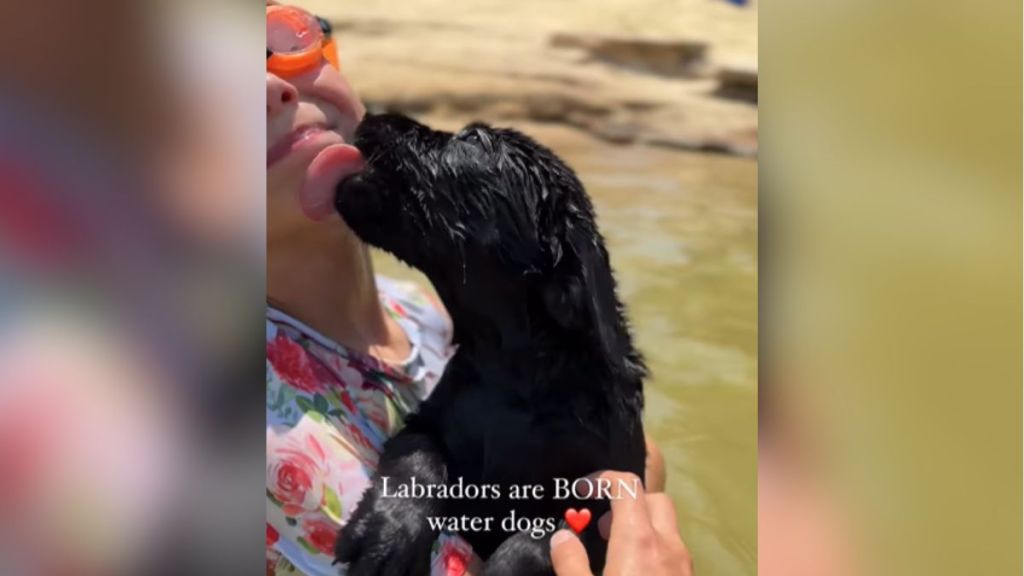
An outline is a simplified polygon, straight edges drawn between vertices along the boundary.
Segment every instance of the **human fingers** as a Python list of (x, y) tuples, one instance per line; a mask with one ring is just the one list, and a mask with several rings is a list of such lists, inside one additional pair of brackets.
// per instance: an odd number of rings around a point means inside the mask
[(589, 559), (581, 541), (568, 530), (562, 529), (554, 533), (550, 541), (552, 565), (556, 576), (593, 576), (589, 564)]
[(599, 533), (603, 539), (608, 540), (611, 532), (612, 515), (611, 511), (607, 511), (598, 521), (598, 525)]
[(666, 483), (666, 466), (662, 453), (653, 439), (649, 436), (645, 436), (646, 449), (645, 472), (645, 488), (647, 493), (664, 492)]
[(689, 551), (682, 539), (678, 528), (676, 512), (673, 503), (669, 497), (662, 493), (646, 495), (646, 504), (652, 526), (660, 542), (661, 556), (665, 565), (683, 570), (683, 574), (691, 575), (693, 571), (692, 560)]
[(609, 500), (611, 513), (614, 518), (609, 533), (609, 538), (614, 540), (618, 537), (642, 535), (652, 531), (646, 504), (646, 494), (640, 478), (635, 474), (627, 472), (613, 471), (600, 471), (586, 477), (588, 481), (599, 486), (603, 482), (611, 496)]
[(646, 494), (645, 503), (652, 526), (660, 536), (673, 535), (678, 535), (678, 531), (677, 516), (671, 499), (664, 493)]

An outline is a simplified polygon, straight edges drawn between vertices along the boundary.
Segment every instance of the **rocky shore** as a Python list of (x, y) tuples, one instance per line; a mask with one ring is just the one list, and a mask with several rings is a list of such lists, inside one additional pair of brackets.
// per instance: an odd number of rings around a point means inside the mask
[(330, 0), (308, 0), (300, 4), (328, 19), (335, 28), (346, 73), (371, 109), (401, 111), (432, 117), (486, 120), (493, 123), (555, 123), (570, 126), (607, 141), (752, 156), (757, 154), (757, 3), (740, 7), (721, 0), (612, 0), (598, 3), (581, 0), (500, 2), (487, 0), (469, 3), (429, 0), (377, 3)]

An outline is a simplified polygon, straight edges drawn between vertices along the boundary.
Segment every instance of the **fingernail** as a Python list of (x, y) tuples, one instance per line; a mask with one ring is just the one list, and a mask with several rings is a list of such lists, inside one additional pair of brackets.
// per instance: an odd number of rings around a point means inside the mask
[(607, 540), (609, 539), (612, 520), (612, 511), (607, 512), (599, 519), (598, 524), (599, 532), (604, 539)]
[(561, 544), (566, 542), (575, 536), (569, 531), (563, 529), (558, 531), (551, 537), (550, 544), (553, 549)]

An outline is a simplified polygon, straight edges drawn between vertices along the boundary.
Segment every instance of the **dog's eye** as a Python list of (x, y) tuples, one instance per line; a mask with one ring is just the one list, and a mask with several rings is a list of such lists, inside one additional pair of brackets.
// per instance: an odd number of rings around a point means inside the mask
[(459, 140), (474, 145), (478, 145), (482, 144), (482, 139), (480, 135), (478, 130), (471, 129), (469, 130), (465, 130), (459, 133), (456, 137)]

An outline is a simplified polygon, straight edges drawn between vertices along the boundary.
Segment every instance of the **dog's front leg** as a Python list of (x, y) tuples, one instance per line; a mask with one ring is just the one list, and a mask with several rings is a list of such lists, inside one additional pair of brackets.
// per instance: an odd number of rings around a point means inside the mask
[[(554, 576), (555, 572), (552, 565), (550, 541), (552, 534), (547, 534), (540, 538), (534, 538), (529, 532), (523, 531), (513, 535), (503, 542), (487, 560), (483, 568), (483, 576)], [(602, 574), (605, 561), (607, 545), (595, 523), (578, 536), (586, 549), (592, 574)]]
[[(335, 549), (337, 562), (348, 564), (348, 576), (386, 575), (391, 576), (424, 575), (429, 573), (430, 550), (437, 534), (430, 526), (427, 517), (444, 515), (444, 501), (427, 498), (404, 498), (395, 496), (397, 487), (415, 482), (421, 485), (440, 485), (446, 481), (446, 465), (433, 439), (426, 434), (407, 428), (387, 442), (371, 487), (365, 492), (359, 504), (340, 533)], [(384, 482), (387, 477), (386, 493)]]
[(540, 539), (533, 538), (529, 533), (524, 531), (512, 535), (499, 546), (486, 561), (483, 568), (483, 576), (554, 576), (550, 553), (550, 534)]

